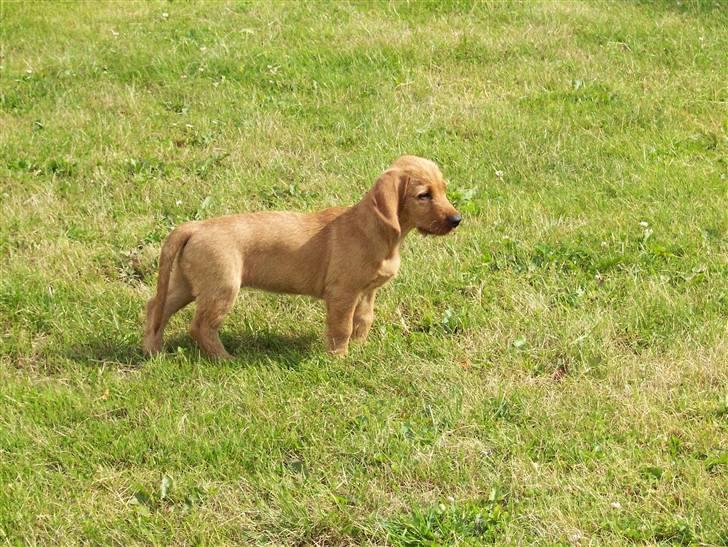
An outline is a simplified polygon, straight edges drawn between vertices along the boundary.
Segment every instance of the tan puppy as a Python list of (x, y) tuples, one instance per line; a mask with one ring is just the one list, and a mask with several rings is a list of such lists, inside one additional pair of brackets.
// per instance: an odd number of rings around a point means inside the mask
[(446, 181), (434, 162), (414, 156), (402, 156), (384, 172), (360, 202), (350, 207), (332, 208), (310, 214), (287, 212), (262, 212), (229, 216), (185, 223), (173, 230), (162, 247), (156, 296), (148, 301), (144, 348), (149, 355), (161, 351), (163, 331), (170, 317), (194, 299), (198, 304), (190, 332), (204, 351), (216, 358), (231, 358), (218, 337), (218, 331), (242, 286), (277, 292), (307, 295), (324, 299), (327, 311), (326, 339), (330, 353), (346, 354), (350, 338), (365, 339), (373, 320), (373, 305), (377, 289), (396, 275), (400, 262), (399, 247), (405, 235), (414, 228), (425, 234), (445, 235), (460, 223), (461, 217), (445, 196)]

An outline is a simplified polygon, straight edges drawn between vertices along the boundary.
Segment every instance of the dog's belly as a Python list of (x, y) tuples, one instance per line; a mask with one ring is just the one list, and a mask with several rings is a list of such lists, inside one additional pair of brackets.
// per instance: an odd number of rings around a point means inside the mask
[(297, 294), (320, 297), (323, 289), (323, 277), (321, 267), (321, 261), (318, 256), (289, 250), (288, 252), (260, 252), (250, 256), (243, 257), (241, 286), (254, 288), (277, 293)]

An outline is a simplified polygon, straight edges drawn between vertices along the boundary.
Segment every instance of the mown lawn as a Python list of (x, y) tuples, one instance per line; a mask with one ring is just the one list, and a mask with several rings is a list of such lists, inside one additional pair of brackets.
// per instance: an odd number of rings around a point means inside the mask
[[(0, 0), (0, 541), (29, 544), (423, 544), (629, 543), (728, 544), (728, 61), (728, 5), (724, 1), (576, 2), (185, 2), (38, 3)], [(408, 238), (399, 277), (380, 292), (371, 340), (340, 361), (327, 357), (322, 343), (323, 309), (316, 300), (244, 291), (222, 337), (237, 359), (221, 364), (202, 357), (186, 333), (192, 309), (175, 318), (168, 330), (165, 356), (146, 361), (140, 351), (143, 305), (154, 287), (159, 244), (173, 226), (190, 219), (264, 209), (312, 210), (357, 201), (391, 160), (405, 152), (436, 159), (450, 181), (450, 196), (466, 217), (462, 228), (448, 238)]]

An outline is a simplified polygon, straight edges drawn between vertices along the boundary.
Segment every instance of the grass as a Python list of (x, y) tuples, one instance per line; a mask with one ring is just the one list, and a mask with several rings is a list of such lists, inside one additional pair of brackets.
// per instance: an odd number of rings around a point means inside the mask
[[(430, 1), (381, 3), (149, 2), (51, 4), (1, 1), (0, 12), (0, 540), (9, 543), (219, 544), (224, 543), (323, 544), (629, 543), (728, 544), (728, 279), (727, 92), (728, 10), (724, 1), (552, 3)], [(139, 349), (143, 305), (153, 289), (159, 244), (173, 226), (189, 219), (264, 209), (312, 210), (356, 201), (391, 160), (404, 152), (438, 160), (466, 221), (448, 238), (409, 237), (399, 277), (381, 292), (371, 339), (341, 361), (328, 359), (322, 345), (323, 311), (318, 301), (245, 291), (225, 326), (223, 339), (237, 360), (220, 364), (203, 359), (186, 333), (190, 309), (171, 322), (165, 356), (145, 361)]]

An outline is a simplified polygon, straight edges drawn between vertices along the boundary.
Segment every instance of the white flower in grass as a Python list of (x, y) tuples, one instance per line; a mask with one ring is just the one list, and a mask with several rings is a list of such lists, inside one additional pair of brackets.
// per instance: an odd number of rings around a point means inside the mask
[(649, 227), (649, 223), (645, 221), (641, 221), (639, 224), (643, 229), (643, 242), (647, 242), (647, 241), (652, 235), (653, 234), (653, 230)]
[(169, 15), (168, 12), (163, 12), (161, 15), (162, 18), (164, 19), (168, 19)]
[(496, 170), (495, 173), (496, 177), (501, 178), (503, 178), (504, 174), (505, 173), (501, 170)]
[(613, 502), (611, 502), (610, 505), (611, 508), (617, 510), (621, 509), (621, 504), (617, 501)]
[(568, 538), (571, 543), (578, 543), (582, 538), (583, 537), (581, 532), (577, 530), (574, 533), (570, 534)]

